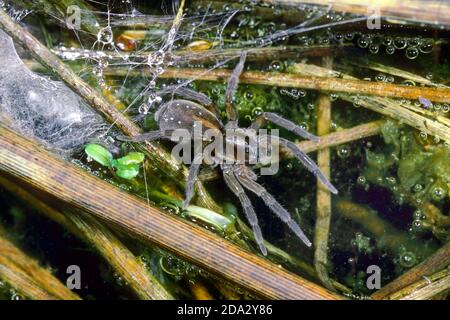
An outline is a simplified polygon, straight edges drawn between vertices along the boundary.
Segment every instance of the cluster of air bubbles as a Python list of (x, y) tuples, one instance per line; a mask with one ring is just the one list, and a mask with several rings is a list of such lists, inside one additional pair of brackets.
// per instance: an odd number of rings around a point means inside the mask
[(122, 287), (128, 284), (126, 282), (118, 273), (114, 273), (113, 276), (115, 282), (117, 286)]
[(425, 230), (424, 225), (424, 221), (426, 217), (420, 209), (418, 209), (413, 212), (413, 219), (410, 230), (409, 231), (413, 233), (420, 233), (424, 231)]
[(171, 255), (167, 255), (160, 258), (159, 263), (160, 267), (166, 274), (171, 276), (175, 278), (175, 280), (181, 280), (185, 276), (193, 277), (198, 276), (201, 272), (201, 270)]
[(98, 58), (97, 63), (94, 67), (92, 71), (97, 80), (97, 83), (101, 86), (99, 87), (105, 88), (107, 87), (106, 82), (104, 78), (104, 71), (109, 65), (109, 61), (107, 57), (103, 55)]
[(378, 82), (394, 83), (394, 77), (390, 75), (387, 75), (380, 73), (375, 76), (375, 80)]
[(299, 100), (298, 99), (306, 96), (306, 91), (301, 89), (290, 89), (282, 88), (284, 89), (280, 89), (280, 94), (286, 96), (287, 96), (295, 100)]
[(22, 10), (16, 9), (11, 5), (8, 2), (8, 4), (3, 1), (0, 1), (0, 9), (6, 11), (6, 12), (14, 21), (19, 22), (23, 19), (30, 13), (31, 13), (31, 10), (25, 9)]
[(405, 56), (409, 59), (416, 59), (421, 53), (426, 54), (432, 52), (434, 44), (433, 40), (419, 37), (408, 38), (397, 36), (399, 37), (386, 36), (378, 34), (362, 34), (358, 32), (351, 33), (351, 32), (343, 36), (340, 32), (337, 38), (335, 34), (335, 39), (339, 39), (339, 41), (347, 40), (348, 41), (352, 41), (357, 34), (358, 37), (356, 41), (357, 46), (361, 48), (366, 49), (372, 54), (376, 54), (380, 52), (380, 49), (383, 45), (386, 55), (392, 55), (397, 51), (404, 50)]

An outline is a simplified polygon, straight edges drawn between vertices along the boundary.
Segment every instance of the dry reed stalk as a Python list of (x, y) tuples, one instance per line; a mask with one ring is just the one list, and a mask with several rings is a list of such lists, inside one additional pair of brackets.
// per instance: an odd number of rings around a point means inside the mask
[(45, 203), (23, 188), (4, 177), (0, 176), (0, 185), (6, 190), (26, 203), (31, 205), (45, 216), (59, 224), (74, 235), (96, 248), (105, 259), (120, 276), (125, 280), (136, 295), (141, 299), (163, 299), (165, 300), (173, 298), (137, 259), (137, 257), (123, 245), (121, 241), (106, 228), (89, 216), (82, 216), (74, 212), (64, 214)]
[(93, 176), (79, 168), (56, 157), (29, 140), (0, 125), (0, 169), (44, 192), (49, 193), (71, 206), (75, 207), (121, 229), (126, 233), (150, 242), (227, 280), (260, 296), (275, 299), (342, 299), (342, 297), (332, 293), (321, 287), (281, 269), (276, 265), (247, 252), (206, 230), (173, 216), (169, 215), (141, 200)]
[[(314, 238), (314, 265), (319, 278), (326, 288), (334, 290), (328, 274), (328, 244), (331, 215), (331, 194), (327, 188), (317, 180), (316, 211), (316, 218)], [(317, 135), (320, 137), (329, 133), (331, 126), (331, 101), (328, 95), (322, 93), (319, 96), (317, 106)], [(326, 177), (330, 179), (331, 170), (330, 169), (330, 148), (323, 148), (317, 152), (317, 165)], [(332, 58), (324, 58), (323, 63), (325, 67), (331, 69), (332, 65)]]
[[(48, 298), (55, 297), (56, 299), (71, 300), (80, 300), (80, 297), (75, 293), (70, 290), (47, 270), (39, 266), (38, 262), (23, 252), (6, 238), (3, 230), (0, 228), (0, 266), (5, 278), (9, 279), (8, 282), (11, 286), (15, 287), (17, 284), (17, 289), (26, 295), (35, 298), (36, 294), (41, 295), (43, 290), (48, 293)], [(21, 280), (29, 279), (32, 279), (28, 286), (24, 286)], [(15, 278), (19, 281), (18, 283), (10, 282), (13, 276), (11, 272), (15, 274)]]

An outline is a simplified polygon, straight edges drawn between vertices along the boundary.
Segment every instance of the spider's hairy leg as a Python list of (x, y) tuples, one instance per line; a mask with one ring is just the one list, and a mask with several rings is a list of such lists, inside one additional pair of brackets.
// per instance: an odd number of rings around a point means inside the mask
[(159, 130), (154, 130), (156, 131), (151, 131), (143, 134), (132, 137), (122, 136), (124, 135), (117, 136), (117, 139), (121, 141), (130, 142), (138, 142), (151, 141), (163, 138), (165, 136), (164, 132), (163, 132)]
[(250, 200), (246, 194), (244, 190), (236, 178), (233, 172), (230, 170), (225, 169), (223, 172), (224, 179), (227, 185), (232, 192), (238, 197), (243, 208), (244, 212), (254, 234), (256, 242), (260, 250), (265, 257), (267, 254), (267, 250), (264, 244), (264, 241), (261, 230), (259, 226), (257, 216), (252, 205)]
[(338, 191), (325, 176), (320, 169), (313, 160), (294, 143), (288, 140), (283, 138), (279, 138), (280, 145), (285, 147), (291, 150), (296, 158), (311, 172), (315, 175), (328, 190), (334, 194), (338, 194)]
[(243, 168), (239, 168), (236, 177), (241, 184), (247, 189), (254, 193), (262, 199), (265, 203), (283, 222), (285, 222), (292, 231), (309, 247), (313, 244), (310, 241), (295, 221), (291, 217), (287, 210), (283, 208), (271, 194), (262, 186), (252, 179), (248, 177), (246, 173), (239, 169)]
[(182, 207), (184, 211), (189, 205), (194, 195), (195, 189), (195, 183), (197, 179), (203, 156), (201, 152), (194, 157), (194, 159), (189, 168), (188, 178), (187, 178), (185, 194), (186, 194), (185, 200), (183, 202)]
[(192, 100), (204, 105), (208, 106), (213, 104), (212, 100), (206, 95), (202, 93), (198, 92), (187, 87), (182, 86), (178, 85), (171, 85), (173, 86), (168, 86), (165, 88), (157, 92), (158, 95), (171, 94), (177, 95), (182, 97), (188, 100)]
[(227, 116), (228, 120), (233, 122), (237, 120), (237, 113), (235, 108), (233, 104), (233, 97), (239, 83), (239, 77), (243, 71), (247, 53), (245, 51), (241, 54), (239, 62), (235, 67), (229, 79), (226, 91), (225, 98), (225, 103)]
[(265, 121), (269, 121), (302, 137), (306, 139), (318, 142), (320, 141), (320, 138), (310, 133), (293, 122), (282, 117), (274, 113), (265, 112), (260, 116), (251, 124), (250, 128), (257, 130), (261, 126), (262, 126)]

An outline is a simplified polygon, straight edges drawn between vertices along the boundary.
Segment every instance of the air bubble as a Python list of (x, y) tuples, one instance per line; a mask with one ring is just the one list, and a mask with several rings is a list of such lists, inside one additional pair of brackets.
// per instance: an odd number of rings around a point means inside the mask
[(347, 32), (349, 33), (346, 33), (344, 37), (346, 39), (344, 40), (351, 41), (354, 39), (355, 34), (351, 32)]
[(431, 195), (432, 199), (436, 201), (440, 201), (444, 199), (446, 196), (445, 190), (443, 188), (439, 187), (434, 187), (431, 191)]
[(386, 47), (386, 53), (389, 55), (393, 55), (395, 52), (395, 47), (391, 45), (390, 45)]
[(369, 52), (373, 54), (377, 54), (379, 51), (379, 45), (375, 44), (371, 44), (369, 47)]
[(339, 147), (337, 151), (337, 155), (341, 158), (345, 158), (349, 157), (350, 153), (350, 150), (348, 146), (343, 146)]
[(419, 48), (420, 52), (425, 53), (431, 53), (433, 50), (433, 41), (431, 40), (427, 40), (422, 43)]
[(100, 29), (97, 35), (97, 40), (104, 45), (111, 44), (113, 41), (113, 34), (112, 30), (110, 26), (108, 26), (101, 29)]
[(416, 47), (420, 45), (422, 41), (420, 38), (413, 38), (408, 40), (408, 45), (411, 46)]
[(391, 46), (393, 43), (393, 39), (390, 37), (385, 37), (382, 43), (387, 46)]
[(407, 44), (407, 41), (405, 39), (398, 37), (394, 40), (394, 46), (395, 48), (400, 50), (406, 48)]
[(360, 48), (367, 48), (369, 44), (369, 40), (365, 36), (361, 36), (358, 40), (357, 43)]
[(383, 74), (378, 74), (377, 76), (376, 74), (375, 80), (378, 82), (384, 82), (386, 80), (386, 76)]
[(411, 252), (404, 252), (400, 257), (399, 262), (401, 266), (405, 268), (409, 268), (415, 265), (417, 261), (415, 255)]
[(419, 49), (418, 51), (417, 47), (408, 47), (405, 52), (405, 56), (409, 59), (412, 59), (410, 60), (417, 58), (419, 54)]
[(143, 115), (147, 115), (148, 111), (149, 111), (149, 107), (145, 104), (143, 104), (139, 106), (138, 111), (139, 113)]
[(257, 117), (263, 114), (263, 109), (261, 107), (257, 107), (252, 110), (252, 114)]
[(364, 186), (365, 185), (367, 180), (366, 179), (364, 176), (359, 176), (357, 179), (357, 183), (360, 185)]
[(276, 71), (282, 71), (282, 62), (278, 60), (274, 60), (276, 61), (272, 61), (269, 67), (269, 70)]

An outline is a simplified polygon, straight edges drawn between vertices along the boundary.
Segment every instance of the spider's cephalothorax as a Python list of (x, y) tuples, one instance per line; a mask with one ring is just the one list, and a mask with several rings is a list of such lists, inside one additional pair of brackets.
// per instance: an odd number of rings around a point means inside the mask
[[(225, 135), (225, 129), (238, 129), (237, 114), (232, 102), (234, 93), (238, 84), (239, 77), (243, 70), (246, 54), (243, 53), (229, 80), (226, 92), (226, 106), (227, 122), (224, 126), (219, 117), (219, 112), (210, 99), (205, 95), (186, 88), (178, 88), (177, 93), (190, 100), (173, 100), (162, 105), (154, 115), (160, 129), (133, 138), (132, 141), (148, 141), (162, 138), (171, 139), (172, 133), (178, 129), (186, 129), (193, 137), (196, 123), (201, 123), (203, 131), (211, 129)], [(216, 164), (220, 165), (226, 184), (239, 199), (247, 219), (251, 226), (257, 243), (262, 253), (266, 256), (267, 250), (264, 244), (262, 234), (254, 208), (244, 190), (249, 190), (262, 199), (265, 203), (308, 247), (311, 243), (290, 215), (265, 188), (256, 182), (257, 177), (248, 163), (238, 161), (234, 163), (224, 162), (222, 157), (216, 157)], [(304, 166), (315, 175), (332, 193), (337, 193), (336, 189), (323, 174), (311, 158), (310, 158), (292, 142), (281, 137), (277, 139), (281, 146), (289, 149)], [(265, 112), (261, 115), (251, 124), (250, 128), (258, 129), (265, 121), (269, 121), (302, 137), (317, 141), (318, 137), (314, 136), (292, 122), (272, 113)], [(194, 155), (194, 161), (190, 165), (186, 188), (186, 197), (183, 203), (184, 208), (188, 206), (194, 194), (194, 185), (197, 178), (203, 154), (199, 153)]]

